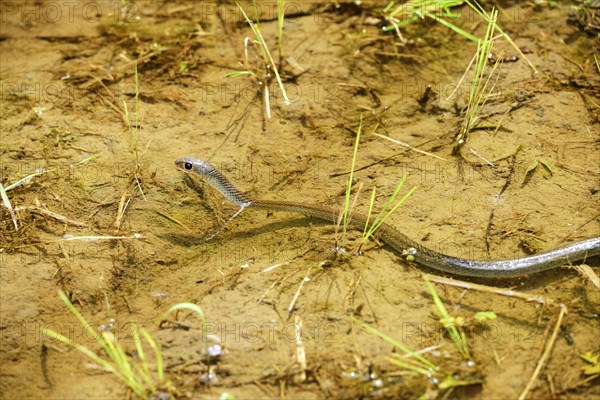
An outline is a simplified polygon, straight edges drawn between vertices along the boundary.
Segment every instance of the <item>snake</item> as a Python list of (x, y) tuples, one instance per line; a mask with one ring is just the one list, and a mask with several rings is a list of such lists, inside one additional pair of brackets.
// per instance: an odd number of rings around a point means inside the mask
[[(476, 260), (447, 255), (425, 246), (413, 240), (385, 221), (378, 229), (378, 238), (408, 260), (438, 271), (454, 275), (481, 278), (513, 278), (540, 272), (586, 260), (586, 258), (600, 255), (600, 237), (574, 242), (552, 250), (522, 257), (497, 260)], [(280, 200), (269, 200), (255, 199), (240, 190), (209, 162), (191, 157), (183, 157), (175, 161), (176, 167), (182, 171), (198, 176), (219, 192), (229, 201), (241, 208), (234, 216), (246, 209), (288, 212), (300, 214), (336, 224), (339, 218), (334, 210), (323, 206)], [(362, 231), (370, 219), (359, 213), (353, 213), (348, 225)]]

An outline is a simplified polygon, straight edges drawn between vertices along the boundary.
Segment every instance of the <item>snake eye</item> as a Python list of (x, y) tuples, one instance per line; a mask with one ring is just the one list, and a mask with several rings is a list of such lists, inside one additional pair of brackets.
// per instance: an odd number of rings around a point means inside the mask
[(184, 168), (187, 170), (191, 170), (193, 167), (192, 163), (188, 162), (187, 161), (184, 165)]

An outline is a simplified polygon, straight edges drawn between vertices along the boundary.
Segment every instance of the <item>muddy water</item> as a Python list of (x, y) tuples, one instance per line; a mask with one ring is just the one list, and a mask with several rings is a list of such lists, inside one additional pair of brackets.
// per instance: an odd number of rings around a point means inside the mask
[[(101, 353), (56, 295), (62, 288), (94, 328), (112, 323), (114, 336), (133, 354), (129, 326), (144, 326), (163, 348), (166, 372), (179, 398), (218, 397), (227, 391), (238, 398), (443, 397), (516, 398), (524, 390), (555, 326), (562, 302), (568, 309), (546, 364), (528, 396), (586, 398), (599, 393), (598, 380), (586, 381), (580, 354), (597, 351), (599, 292), (587, 278), (565, 269), (512, 280), (472, 282), (544, 297), (547, 304), (441, 285), (435, 286), (452, 315), (462, 318), (473, 362), (464, 360), (442, 329), (421, 273), (426, 271), (371, 241), (359, 257), (351, 255), (361, 233), (349, 232), (344, 238), (332, 227), (296, 215), (246, 210), (212, 241), (203, 241), (237, 211), (210, 188), (174, 169), (173, 160), (186, 155), (209, 159), (251, 196), (341, 207), (360, 115), (364, 120), (355, 176), (356, 210), (367, 211), (372, 188), (377, 188), (375, 206), (381, 208), (403, 174), (408, 177), (402, 193), (415, 186), (415, 192), (389, 221), (415, 240), (447, 253), (483, 259), (516, 257), (599, 235), (598, 71), (591, 53), (597, 42), (578, 25), (568, 23), (570, 6), (501, 3), (500, 25), (517, 43), (533, 67), (506, 43), (498, 40), (494, 52), (507, 54), (494, 79), (494, 93), (481, 112), (482, 120), (457, 153), (455, 137), (463, 120), (471, 73), (461, 82), (476, 45), (438, 24), (411, 24), (398, 35), (381, 33), (380, 12), (385, 2), (364, 4), (288, 3), (284, 37), (283, 79), (292, 104), (285, 105), (274, 78), (269, 81), (270, 119), (261, 86), (248, 75), (226, 78), (227, 74), (247, 68), (265, 77), (257, 48), (243, 40), (252, 34), (233, 4), (204, 2), (79, 2), (71, 5), (50, 2), (2, 3), (1, 61), (2, 100), (1, 175), (4, 187), (44, 167), (47, 172), (8, 192), (20, 229), (2, 206), (1, 275), (1, 390), (5, 398), (126, 398), (127, 388), (80, 353), (41, 334), (51, 327)], [(389, 363), (394, 347), (352, 323), (352, 314), (415, 350), (427, 349), (424, 355), (441, 368), (432, 379), (408, 372)], [(217, 379), (205, 385), (208, 370), (199, 320), (184, 313), (160, 328), (154, 323), (171, 305), (181, 302), (198, 303), (206, 313), (208, 333), (227, 351), (209, 367)], [(277, 60), (275, 4), (261, 1), (261, 29)], [(481, 37), (486, 26), (463, 7), (455, 23)], [(485, 324), (474, 322), (474, 312), (493, 310), (499, 318)], [(467, 384), (448, 390), (436, 384), (451, 375)], [(119, 236), (112, 240), (64, 240), (64, 236)], [(139, 107), (136, 120), (135, 60), (139, 84)], [(136, 160), (133, 132), (138, 125)], [(336, 245), (349, 251), (335, 255)]]

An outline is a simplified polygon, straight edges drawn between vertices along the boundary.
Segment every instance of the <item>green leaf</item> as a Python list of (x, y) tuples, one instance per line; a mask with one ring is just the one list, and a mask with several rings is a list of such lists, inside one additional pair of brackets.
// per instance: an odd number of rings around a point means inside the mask
[(455, 378), (451, 375), (450, 375), (444, 379), (439, 385), (439, 388), (443, 390), (446, 389), (454, 387), (465, 386), (481, 383), (481, 381), (479, 380), (460, 380)]
[(249, 71), (238, 71), (226, 75), (226, 77), (233, 77), (243, 75), (250, 75), (255, 76), (257, 75), (253, 72)]
[(599, 362), (599, 356), (598, 354), (594, 354), (590, 351), (587, 352), (579, 356), (587, 362), (593, 364), (598, 364)]
[(491, 320), (493, 320), (497, 318), (497, 316), (494, 312), (490, 311), (482, 311), (475, 313), (474, 317), (474, 319), (480, 322), (485, 322)]
[(587, 375), (593, 375), (600, 374), (600, 364), (597, 364), (593, 365), (586, 365), (581, 367), (582, 371)]
[(546, 170), (552, 175), (554, 174), (554, 171), (552, 166), (548, 161), (540, 159), (539, 161)]
[(538, 165), (538, 161), (539, 160), (535, 159), (534, 160), (528, 167), (525, 174), (528, 175), (536, 169)]
[(590, 351), (580, 355), (582, 359), (592, 365), (585, 365), (581, 367), (581, 369), (585, 375), (593, 375), (600, 374), (600, 370), (599, 355), (595, 354)]

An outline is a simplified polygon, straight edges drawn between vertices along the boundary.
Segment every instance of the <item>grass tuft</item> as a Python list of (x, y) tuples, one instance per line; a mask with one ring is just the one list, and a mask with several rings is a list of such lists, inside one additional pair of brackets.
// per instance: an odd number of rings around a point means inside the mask
[(411, 188), (391, 209), (389, 209), (390, 205), (394, 202), (406, 180), (406, 175), (404, 175), (398, 183), (392, 195), (388, 199), (374, 221), (370, 226), (369, 223), (372, 213), (372, 209), (375, 197), (375, 188), (373, 189), (368, 216), (367, 222), (365, 225), (361, 246), (367, 242), (387, 219), (390, 215), (394, 213), (396, 209), (408, 199), (416, 189), (416, 187)]
[[(125, 349), (115, 339), (114, 335), (108, 331), (104, 331), (100, 334), (92, 327), (72, 304), (63, 291), (58, 292), (59, 297), (84, 328), (89, 336), (101, 347), (106, 358), (98, 355), (88, 347), (78, 343), (67, 337), (50, 329), (44, 329), (43, 334), (50, 338), (57, 340), (76, 349), (110, 372), (127, 385), (136, 396), (141, 399), (148, 398), (161, 393), (174, 392), (170, 382), (165, 380), (163, 360), (161, 348), (144, 328), (139, 327), (139, 333), (136, 325), (131, 324), (132, 329), (131, 333), (135, 345), (137, 358), (128, 355)], [(142, 345), (142, 337), (155, 354), (155, 366), (151, 367)]]
[(499, 56), (488, 73), (488, 57), (491, 52), (492, 46), (495, 39), (494, 35), (497, 28), (497, 10), (493, 9), (489, 16), (485, 15), (488, 23), (485, 36), (483, 40), (478, 40), (477, 50), (475, 56), (476, 63), (474, 75), (471, 83), (467, 108), (464, 121), (460, 131), (456, 138), (459, 145), (464, 143), (467, 140), (469, 132), (474, 128), (479, 121), (479, 111), (483, 107), (490, 96), (494, 88), (489, 86), (491, 79), (503, 56)]
[[(248, 38), (246, 38), (245, 45), (245, 65), (247, 69), (243, 71), (237, 71), (226, 76), (233, 77), (243, 75), (250, 75), (257, 80), (258, 84), (262, 87), (267, 114), (267, 118), (270, 119), (270, 99), (268, 86), (272, 74), (274, 75), (279, 87), (286, 105), (291, 103), (288, 97), (277, 66), (274, 60), (263, 36), (260, 30), (259, 22), (254, 22), (249, 18), (238, 2), (235, 3), (254, 33), (254, 44), (259, 47), (265, 70), (265, 79), (261, 79), (258, 73), (251, 71), (248, 62), (248, 51), (247, 53)], [(281, 65), (282, 57), (284, 10), (284, 1), (278, 0), (278, 33), (279, 65)]]

